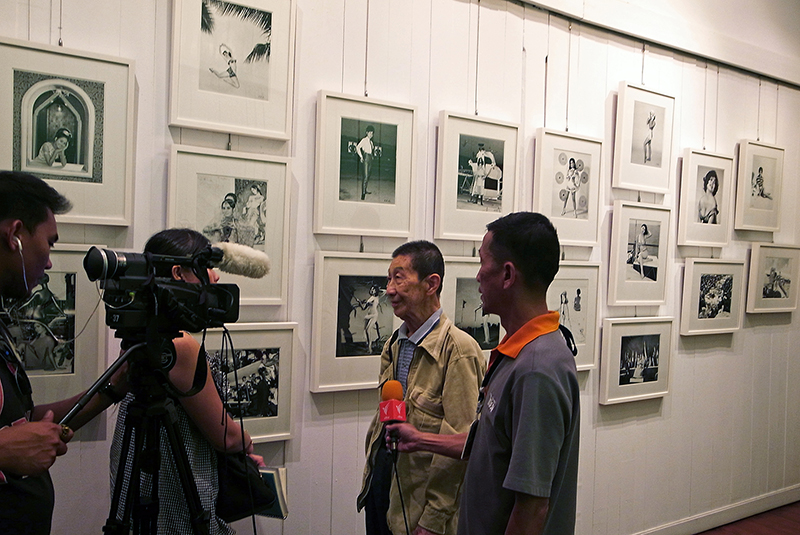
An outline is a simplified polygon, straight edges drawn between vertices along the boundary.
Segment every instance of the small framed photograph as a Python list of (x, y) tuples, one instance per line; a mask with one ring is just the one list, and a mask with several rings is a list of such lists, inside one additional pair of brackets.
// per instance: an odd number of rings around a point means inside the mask
[(614, 204), (611, 241), (608, 306), (659, 305), (666, 303), (667, 258), (670, 245), (670, 209), (660, 205), (647, 204), (616, 200)]
[(312, 334), (310, 391), (323, 392), (368, 389), (377, 387), (380, 367), (380, 356), (384, 345), (401, 322), (394, 315), (391, 304), (386, 294), (387, 274), (391, 259), (390, 254), (344, 253), (317, 251), (315, 256)]
[(317, 112), (317, 136), (316, 181), (314, 205), (314, 232), (320, 234), (335, 234), (394, 237), (408, 237), (410, 230), (414, 159), (415, 108), (405, 105), (321, 91), (319, 97)]
[(293, 0), (238, 0), (234, 2), (213, 2), (202, 0), (174, 0), (172, 56), (170, 88), (170, 125), (241, 135), (286, 140), (290, 137), (293, 95), (293, 78), (295, 9)]
[(52, 267), (27, 299), (3, 299), (0, 314), (12, 337), (39, 403), (55, 402), (74, 395), (87, 387), (100, 375), (106, 364), (106, 329), (104, 325), (105, 312), (94, 282), (89, 281), (81, 263), (90, 245), (57, 244), (51, 252)]
[[(296, 323), (252, 323), (232, 324), (227, 326), (233, 346), (223, 354), (228, 370), (224, 379), (223, 400), (232, 416), (237, 420), (242, 417), (246, 428), (255, 442), (267, 442), (291, 439), (292, 368)], [(205, 348), (209, 355), (220, 357), (222, 345), (222, 329), (208, 329), (205, 341)], [(202, 343), (202, 335), (198, 334), (194, 337)]]
[(559, 323), (569, 329), (572, 334), (578, 349), (576, 363), (578, 371), (594, 369), (597, 364), (597, 347), (598, 335), (597, 314), (600, 294), (598, 290), (599, 274), (599, 265), (580, 262), (562, 262), (558, 272), (547, 293), (547, 302), (549, 310), (557, 310), (560, 316)]
[(486, 225), (492, 221), (515, 210), (515, 185), (518, 173), (519, 125), (472, 116), (442, 111), (440, 115), (434, 233), (437, 239), (450, 239), (480, 241), (484, 235)]
[(559, 240), (562, 245), (596, 246), (598, 242), (598, 222), (599, 188), (601, 180), (601, 164), (602, 140), (542, 128), (538, 130), (536, 138), (536, 154), (534, 184), (534, 210), (546, 215), (558, 229)]
[(642, 317), (640, 318), (617, 318), (605, 319), (603, 323), (601, 373), (600, 404), (607, 405), (663, 397), (669, 392), (669, 375), (672, 341), (673, 317)]
[(728, 244), (733, 218), (731, 202), (734, 188), (733, 171), (733, 157), (690, 149), (685, 149), (681, 177), (680, 210), (678, 225), (678, 245), (691, 246), (723, 247)]
[(736, 332), (742, 327), (742, 302), (744, 295), (744, 262), (710, 259), (686, 258), (680, 330), (681, 336), (687, 336)]
[(270, 273), (260, 280), (226, 273), (220, 273), (220, 282), (237, 284), (241, 290), (241, 305), (278, 305), (286, 303), (288, 282), (288, 238), (289, 190), (286, 179), (289, 175), (288, 158), (173, 145), (170, 161), (167, 221), (170, 227), (188, 227), (203, 233), (212, 243), (227, 242), (245, 245), (266, 253), (271, 261)]
[(612, 187), (656, 193), (668, 193), (673, 132), (674, 97), (655, 91), (650, 88), (633, 84), (623, 81), (620, 85), (618, 97), (616, 123), (614, 159), (612, 181)]
[(63, 48), (1, 38), (0, 44), (0, 116), (6, 132), (0, 145), (0, 168), (27, 172), (45, 180), (71, 201), (74, 209), (55, 218), (62, 223), (127, 226), (131, 223), (133, 191), (134, 72), (131, 60), (88, 53)]
[(742, 140), (739, 145), (739, 159), (736, 201), (735, 226), (736, 230), (750, 230), (774, 232), (778, 231), (780, 226), (780, 214), (784, 156), (784, 149), (779, 147), (752, 140)]
[(754, 243), (752, 247), (746, 309), (747, 313), (791, 312), (797, 308), (797, 286), (793, 284), (797, 279), (800, 260), (800, 247), (765, 243)]

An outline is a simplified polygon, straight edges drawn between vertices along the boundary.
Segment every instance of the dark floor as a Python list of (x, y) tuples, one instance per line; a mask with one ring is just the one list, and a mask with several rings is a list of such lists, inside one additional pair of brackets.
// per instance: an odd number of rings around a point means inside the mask
[(703, 535), (800, 535), (800, 501), (785, 506), (743, 519), (739, 521), (710, 530), (702, 532)]

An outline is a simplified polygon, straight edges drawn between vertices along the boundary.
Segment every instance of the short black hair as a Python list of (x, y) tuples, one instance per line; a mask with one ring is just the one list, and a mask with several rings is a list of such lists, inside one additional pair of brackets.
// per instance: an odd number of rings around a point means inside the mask
[(522, 274), (525, 287), (535, 291), (546, 291), (559, 269), (560, 246), (556, 230), (548, 218), (540, 213), (530, 212), (515, 212), (487, 224), (487, 231), (493, 232), (489, 252), (500, 262), (511, 261)]
[(373, 132), (373, 134), (375, 130), (374, 126), (370, 125), (368, 125), (365, 130), (365, 132)]
[[(200, 252), (211, 246), (210, 241), (203, 235), (195, 230), (187, 228), (173, 228), (160, 231), (149, 238), (144, 248), (144, 252), (154, 254), (176, 256), (189, 256)], [(155, 271), (156, 277), (171, 277), (172, 266), (161, 265), (157, 265)]]
[(392, 258), (402, 255), (409, 257), (411, 261), (411, 266), (417, 274), (420, 281), (432, 274), (438, 274), (442, 281), (437, 291), (437, 295), (441, 294), (443, 280), (444, 278), (444, 260), (440, 250), (436, 245), (428, 241), (421, 240), (404, 243), (392, 252)]
[(0, 171), (0, 221), (11, 219), (20, 219), (28, 232), (33, 232), (37, 226), (46, 220), (48, 208), (54, 215), (66, 213), (72, 208), (72, 203), (43, 180), (33, 175), (17, 171)]
[(708, 186), (708, 184), (712, 177), (716, 180), (718, 185), (718, 179), (716, 171), (714, 169), (710, 169), (703, 178), (703, 190), (707, 192)]

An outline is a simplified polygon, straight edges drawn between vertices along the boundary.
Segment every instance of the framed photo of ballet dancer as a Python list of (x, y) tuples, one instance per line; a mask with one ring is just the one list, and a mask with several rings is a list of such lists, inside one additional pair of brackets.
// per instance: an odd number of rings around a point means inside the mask
[[(223, 400), (229, 413), (237, 420), (241, 415), (245, 428), (256, 443), (292, 439), (291, 427), (292, 399), (292, 373), (295, 333), (298, 323), (285, 322), (281, 323), (239, 323), (226, 325), (231, 337), (232, 347), (223, 349), (222, 329), (208, 329), (205, 341), (206, 352), (212, 357), (211, 362), (221, 367)], [(202, 334), (194, 334), (195, 338), (202, 343)]]
[(547, 216), (558, 229), (559, 242), (563, 245), (596, 246), (598, 242), (598, 213), (601, 172), (602, 140), (580, 136), (569, 133), (542, 128), (537, 131), (533, 195), (534, 203), (534, 210)]
[(289, 159), (283, 157), (173, 145), (169, 165), (167, 216), (168, 226), (192, 228), (202, 233), (213, 243), (227, 242), (243, 245), (265, 253), (270, 259), (269, 273), (260, 279), (220, 272), (220, 282), (237, 284), (241, 291), (240, 305), (280, 305), (286, 303), (288, 283), (289, 189), (287, 182), (289, 174)]
[(310, 374), (310, 391), (315, 393), (322, 392), (368, 389), (377, 387), (382, 348), (400, 322), (394, 315), (392, 306), (386, 294), (387, 271), (392, 258), (387, 254), (347, 253), (317, 251), (315, 256), (311, 359)]
[(774, 232), (779, 230), (780, 224), (784, 155), (783, 148), (753, 140), (742, 140), (739, 144), (739, 153), (735, 220), (735, 229)]
[(619, 88), (617, 107), (615, 141), (612, 181), (612, 187), (656, 193), (669, 193), (669, 185), (673, 129), (674, 97), (656, 91), (648, 87), (641, 86), (622, 81)]
[(480, 241), (488, 223), (516, 209), (516, 181), (518, 173), (519, 125), (474, 116), (442, 111), (440, 115), (434, 228), (435, 238)]
[(5, 129), (4, 143), (0, 144), (0, 168), (26, 172), (45, 180), (71, 201), (74, 208), (69, 212), (55, 217), (59, 223), (68, 223), (125, 226), (131, 224), (133, 191), (134, 74), (132, 60), (22, 41), (0, 38), (0, 118)]
[(599, 294), (598, 288), (599, 278), (599, 265), (590, 263), (561, 261), (558, 273), (548, 289), (547, 302), (549, 310), (558, 310), (560, 324), (569, 329), (572, 334), (577, 347), (576, 363), (578, 371), (594, 369), (597, 365), (598, 320)]
[(749, 279), (746, 309), (746, 313), (763, 313), (790, 312), (797, 309), (797, 283), (800, 260), (800, 247), (767, 243), (754, 243), (751, 253)]
[(713, 259), (687, 258), (685, 268), (680, 330), (682, 336), (728, 333), (735, 332), (741, 328), (743, 313), (743, 300), (745, 295), (744, 262)]
[(313, 228), (315, 233), (391, 237), (409, 237), (413, 189), (415, 108), (407, 105), (320, 91), (317, 110), (317, 146)]
[(610, 251), (608, 305), (613, 306), (658, 305), (665, 304), (668, 257), (670, 249), (670, 221), (671, 209), (660, 205), (637, 203), (617, 199), (614, 204), (612, 224), (612, 235)]
[(681, 172), (680, 209), (678, 221), (678, 246), (689, 246), (723, 247), (728, 244), (733, 220), (731, 206), (734, 187), (733, 172), (733, 157), (691, 149), (686, 149), (684, 153)]
[(285, 140), (290, 139), (293, 95), (293, 77), (295, 18), (294, 0), (242, 0), (219, 2), (200, 0), (174, 0), (170, 96), (170, 125), (255, 137)]
[(662, 397), (668, 394), (669, 384), (670, 359), (673, 345), (672, 334), (674, 319), (670, 317), (641, 317), (637, 318), (610, 318), (603, 321), (600, 390), (599, 404), (608, 405)]

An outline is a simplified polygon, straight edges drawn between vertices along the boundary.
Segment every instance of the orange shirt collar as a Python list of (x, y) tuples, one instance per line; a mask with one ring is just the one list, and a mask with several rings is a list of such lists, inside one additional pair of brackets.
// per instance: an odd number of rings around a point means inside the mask
[(506, 336), (496, 349), (500, 353), (512, 358), (516, 358), (523, 347), (540, 336), (546, 334), (553, 332), (559, 328), (559, 313), (556, 311), (551, 311), (534, 318), (530, 320), (511, 336)]

